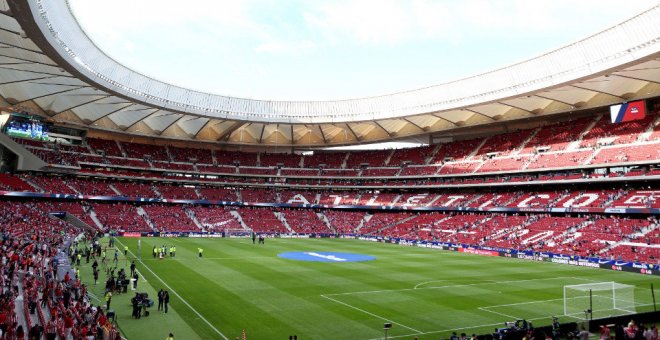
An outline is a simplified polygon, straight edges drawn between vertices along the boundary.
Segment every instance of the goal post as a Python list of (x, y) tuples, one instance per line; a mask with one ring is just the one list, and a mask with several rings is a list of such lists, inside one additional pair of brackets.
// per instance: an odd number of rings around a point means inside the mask
[(579, 318), (583, 317), (588, 318), (597, 315), (598, 317), (605, 316), (628, 314), (636, 313), (635, 294), (635, 286), (613, 282), (596, 282), (587, 284), (569, 285), (564, 286), (564, 315)]

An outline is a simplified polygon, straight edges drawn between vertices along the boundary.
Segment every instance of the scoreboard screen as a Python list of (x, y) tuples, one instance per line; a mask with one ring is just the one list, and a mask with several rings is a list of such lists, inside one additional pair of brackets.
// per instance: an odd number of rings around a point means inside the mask
[(619, 123), (636, 120), (640, 120), (645, 118), (646, 112), (646, 108), (645, 101), (641, 100), (640, 101), (636, 101), (610, 106), (611, 122), (614, 123)]

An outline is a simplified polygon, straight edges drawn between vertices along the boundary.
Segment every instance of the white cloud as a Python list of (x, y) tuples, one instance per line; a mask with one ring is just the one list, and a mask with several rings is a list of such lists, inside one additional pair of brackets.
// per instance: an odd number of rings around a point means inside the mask
[(266, 42), (258, 46), (254, 50), (257, 52), (295, 56), (302, 56), (308, 54), (316, 48), (316, 44), (312, 41), (308, 40), (303, 40), (301, 41), (294, 41), (288, 42), (276, 41)]
[(326, 99), (374, 95), (435, 84), (489, 70), (551, 50), (612, 25), (657, 4), (657, 0), (629, 1), (622, 7), (620, 0), (514, 0), (502, 1), (480, 0), (237, 0), (192, 0), (184, 4), (177, 0), (69, 0), (78, 20), (98, 46), (113, 58), (142, 73), (186, 87), (230, 95), (269, 99)]

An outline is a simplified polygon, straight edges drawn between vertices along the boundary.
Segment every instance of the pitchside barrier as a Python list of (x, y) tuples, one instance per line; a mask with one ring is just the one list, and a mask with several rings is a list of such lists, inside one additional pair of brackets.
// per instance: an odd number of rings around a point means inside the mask
[[(660, 276), (660, 265), (590, 257), (585, 257), (547, 252), (520, 251), (515, 249), (497, 248), (438, 242), (432, 242), (368, 236), (324, 234), (282, 234), (262, 233), (271, 237), (294, 238), (346, 238), (377, 242), (390, 243), (408, 246), (413, 246), (446, 250), (489, 256), (496, 256), (514, 258), (531, 261), (540, 261), (579, 266), (637, 273)], [(124, 237), (179, 237), (202, 238), (220, 238), (225, 237), (225, 232), (187, 232), (153, 233), (126, 232), (117, 234)]]

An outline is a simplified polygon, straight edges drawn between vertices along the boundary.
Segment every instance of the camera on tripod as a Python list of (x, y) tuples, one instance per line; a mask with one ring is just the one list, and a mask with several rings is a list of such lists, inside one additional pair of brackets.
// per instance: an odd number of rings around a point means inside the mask
[(134, 298), (131, 299), (131, 302), (135, 304), (136, 303), (141, 306), (145, 308), (152, 307), (153, 305), (153, 300), (149, 299), (148, 297), (148, 293), (144, 292), (146, 293), (136, 293)]

